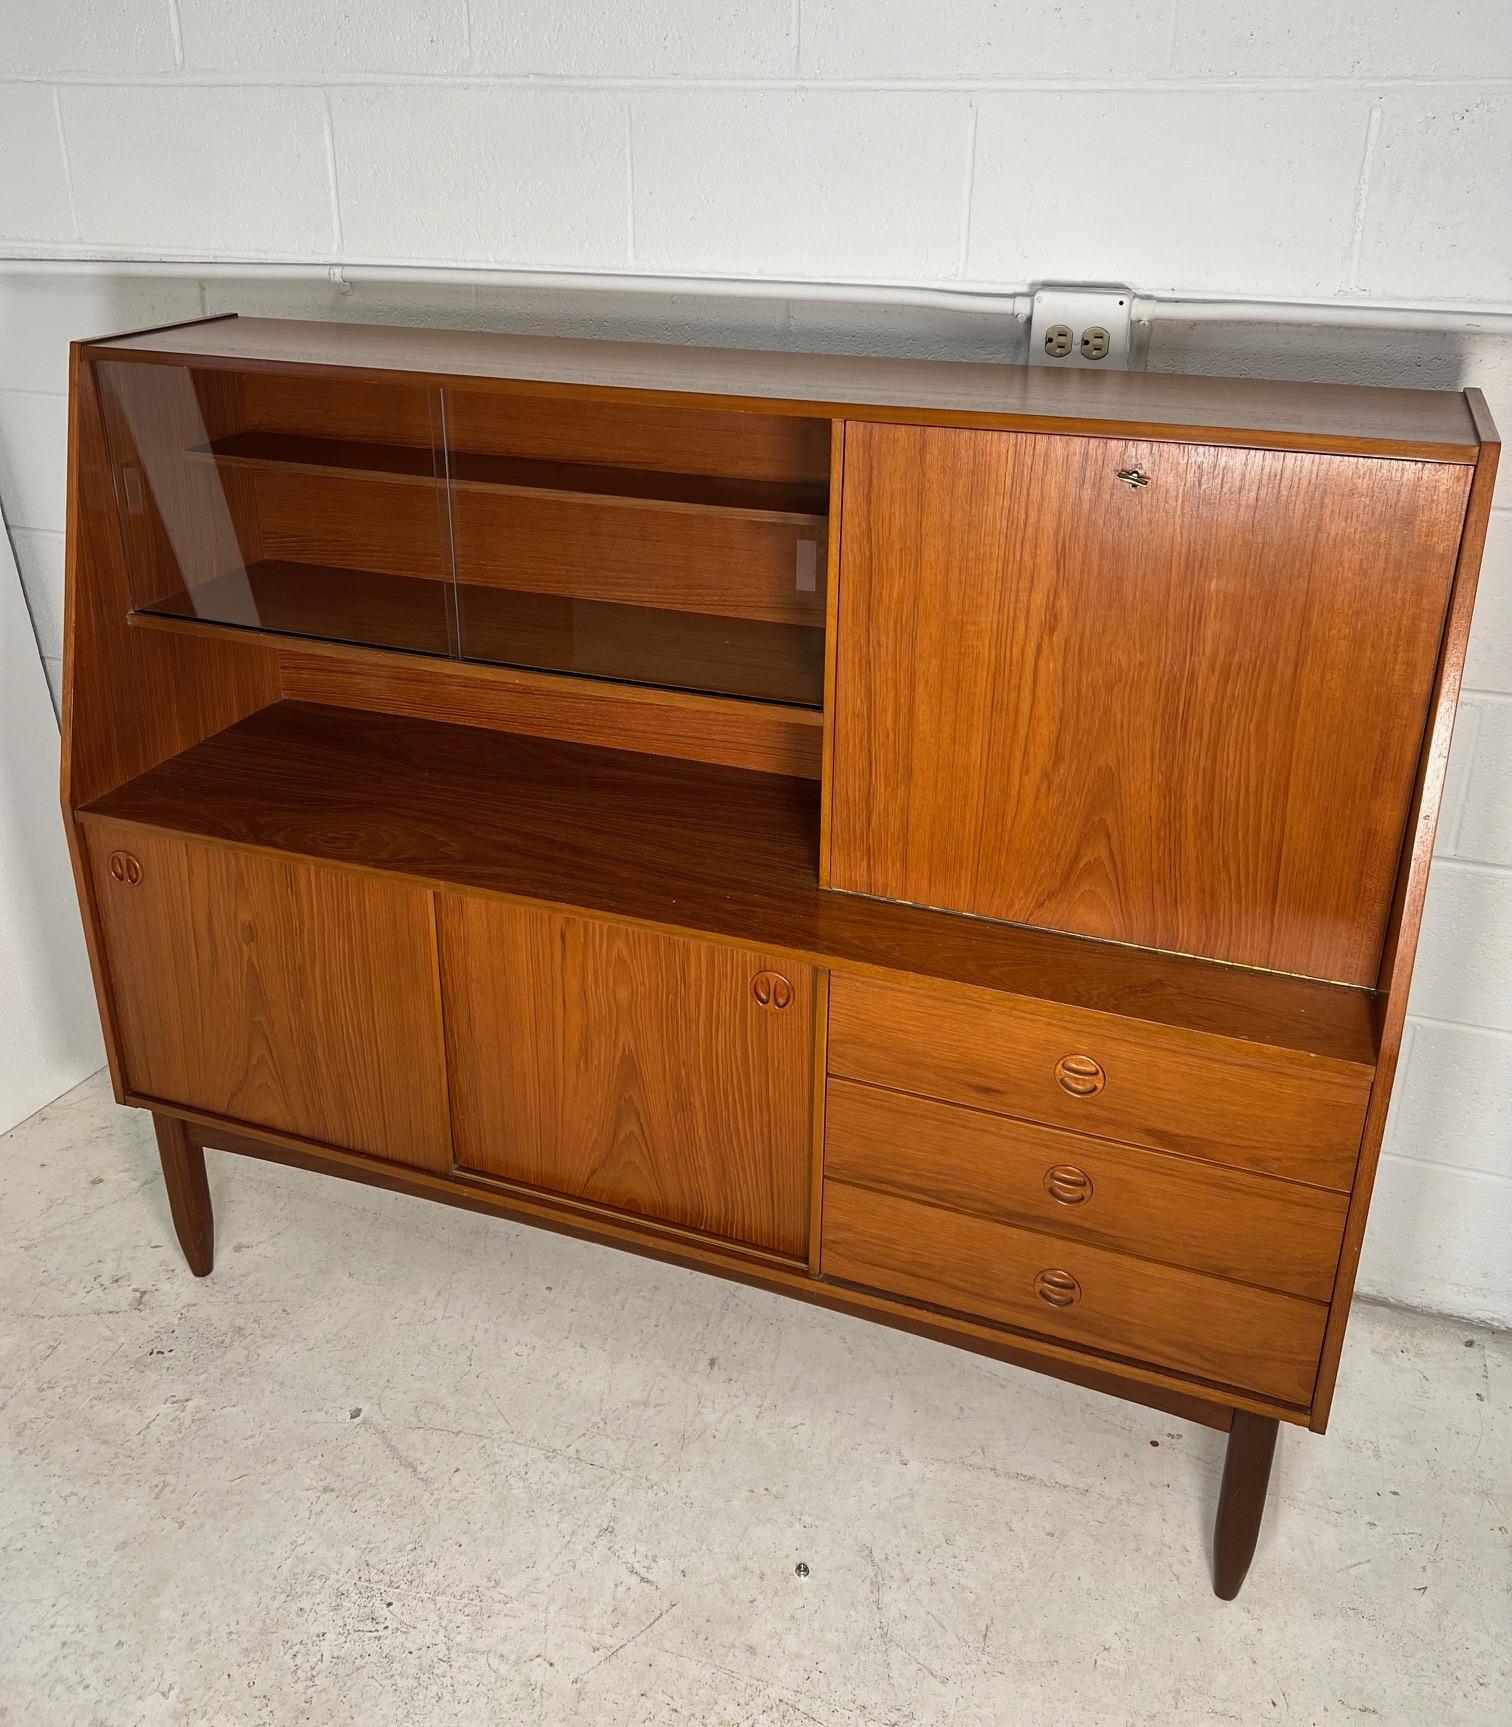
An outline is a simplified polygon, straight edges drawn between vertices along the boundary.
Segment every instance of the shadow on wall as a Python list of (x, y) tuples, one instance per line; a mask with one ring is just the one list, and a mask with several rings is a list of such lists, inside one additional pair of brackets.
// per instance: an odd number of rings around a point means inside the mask
[(1506, 338), (1468, 336), (1448, 331), (1410, 331), (1302, 325), (1197, 323), (1173, 318), (1155, 323), (1148, 360), (1149, 370), (1421, 389), (1456, 389), (1476, 380), (1477, 362), (1485, 350), (1506, 346)]
[(4, 545), (0, 545), (0, 814), (0, 1046), (0, 1132), (28, 1116), (102, 1065), (103, 1057), (57, 795), (58, 739), (30, 623)]

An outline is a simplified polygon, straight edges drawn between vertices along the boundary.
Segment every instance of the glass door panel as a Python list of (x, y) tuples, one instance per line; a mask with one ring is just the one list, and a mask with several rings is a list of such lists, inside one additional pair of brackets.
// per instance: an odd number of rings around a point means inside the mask
[(335, 380), (314, 371), (241, 371), (154, 361), (99, 364), (102, 409), (113, 466), (133, 611), (280, 634), (456, 657), (457, 624), (438, 392), (405, 383)]
[(461, 655), (473, 660), (818, 708), (822, 701), (829, 450), (829, 422), (629, 404), (580, 404), (501, 393), (447, 390), (446, 416)]

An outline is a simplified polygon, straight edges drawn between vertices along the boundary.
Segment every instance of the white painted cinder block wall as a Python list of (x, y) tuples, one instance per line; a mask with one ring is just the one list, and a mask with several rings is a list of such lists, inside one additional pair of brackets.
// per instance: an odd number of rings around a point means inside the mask
[[(12, 0), (0, 16), (0, 250), (19, 255), (242, 260), (379, 260), (1021, 287), (1038, 279), (1125, 280), (1139, 289), (1512, 308), (1512, 8), (1503, 0), (1365, 0), (1343, 9), (1287, 0), (951, 0), (380, 0)], [(1512, 474), (1493, 523), (1402, 1071), (1362, 1276), (1365, 1291), (1465, 1315), (1512, 1323), (1512, 528)], [(1019, 327), (992, 316), (783, 302), (486, 289), (328, 289), (163, 277), (153, 281), (0, 281), (0, 489), (43, 654), (56, 685), (60, 647), (67, 339), (222, 310), (966, 357), (1019, 358)], [(1449, 387), (1478, 382), (1512, 431), (1512, 343), (1505, 338), (1163, 322), (1155, 327), (1152, 367)]]

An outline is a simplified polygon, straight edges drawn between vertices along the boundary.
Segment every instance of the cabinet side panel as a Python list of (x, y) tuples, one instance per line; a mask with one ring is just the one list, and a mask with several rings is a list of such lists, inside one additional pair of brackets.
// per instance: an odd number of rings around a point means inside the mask
[(1443, 791), (1483, 550), (1495, 486), (1500, 444), (1480, 390), (1465, 392), (1483, 441), (1473, 480), (1432, 700), (1432, 721), (1425, 734), (1379, 982), (1383, 1000), (1379, 1060), (1368, 1107), (1358, 1165), (1312, 1407), (1311, 1424), (1320, 1433), (1327, 1427), (1399, 1054)]
[(256, 643), (200, 640), (132, 629), (126, 621), (131, 605), (112, 481), (93, 373), (74, 353), (71, 390), (63, 735), (64, 802), (67, 809), (79, 806), (280, 697), (276, 650)]
[(125, 1091), (121, 1044), (91, 878), (73, 809), (279, 698), (280, 686), (275, 654), (254, 644), (191, 641), (134, 630), (127, 624), (130, 596), (103, 425), (93, 373), (75, 345), (70, 364), (67, 530), (61, 773), (61, 793), (75, 879), (114, 1088), (118, 1097)]
[[(483, 1173), (799, 1258), (808, 1246), (814, 981), (812, 971), (779, 958), (501, 903), (442, 896), (440, 928), (447, 1037), (458, 1163)], [(752, 990), (755, 977), (779, 971), (791, 992), (786, 1006), (761, 1005)]]
[(1469, 472), (1461, 466), (1077, 437), (852, 425), (847, 433), (835, 699), (831, 884), (857, 892), (1353, 984), (1374, 984), (1464, 507)]

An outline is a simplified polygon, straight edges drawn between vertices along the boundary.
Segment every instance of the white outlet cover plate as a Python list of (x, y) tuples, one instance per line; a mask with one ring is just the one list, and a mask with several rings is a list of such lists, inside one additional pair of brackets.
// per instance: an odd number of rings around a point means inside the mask
[[(1027, 364), (1053, 369), (1106, 371), (1130, 368), (1133, 294), (1127, 287), (1056, 285), (1042, 286), (1034, 292)], [(1093, 327), (1107, 330), (1110, 344), (1105, 358), (1095, 361), (1086, 360), (1081, 353), (1082, 332)], [(1068, 326), (1072, 333), (1071, 351), (1067, 356), (1057, 359), (1046, 352), (1046, 332), (1057, 325)]]

